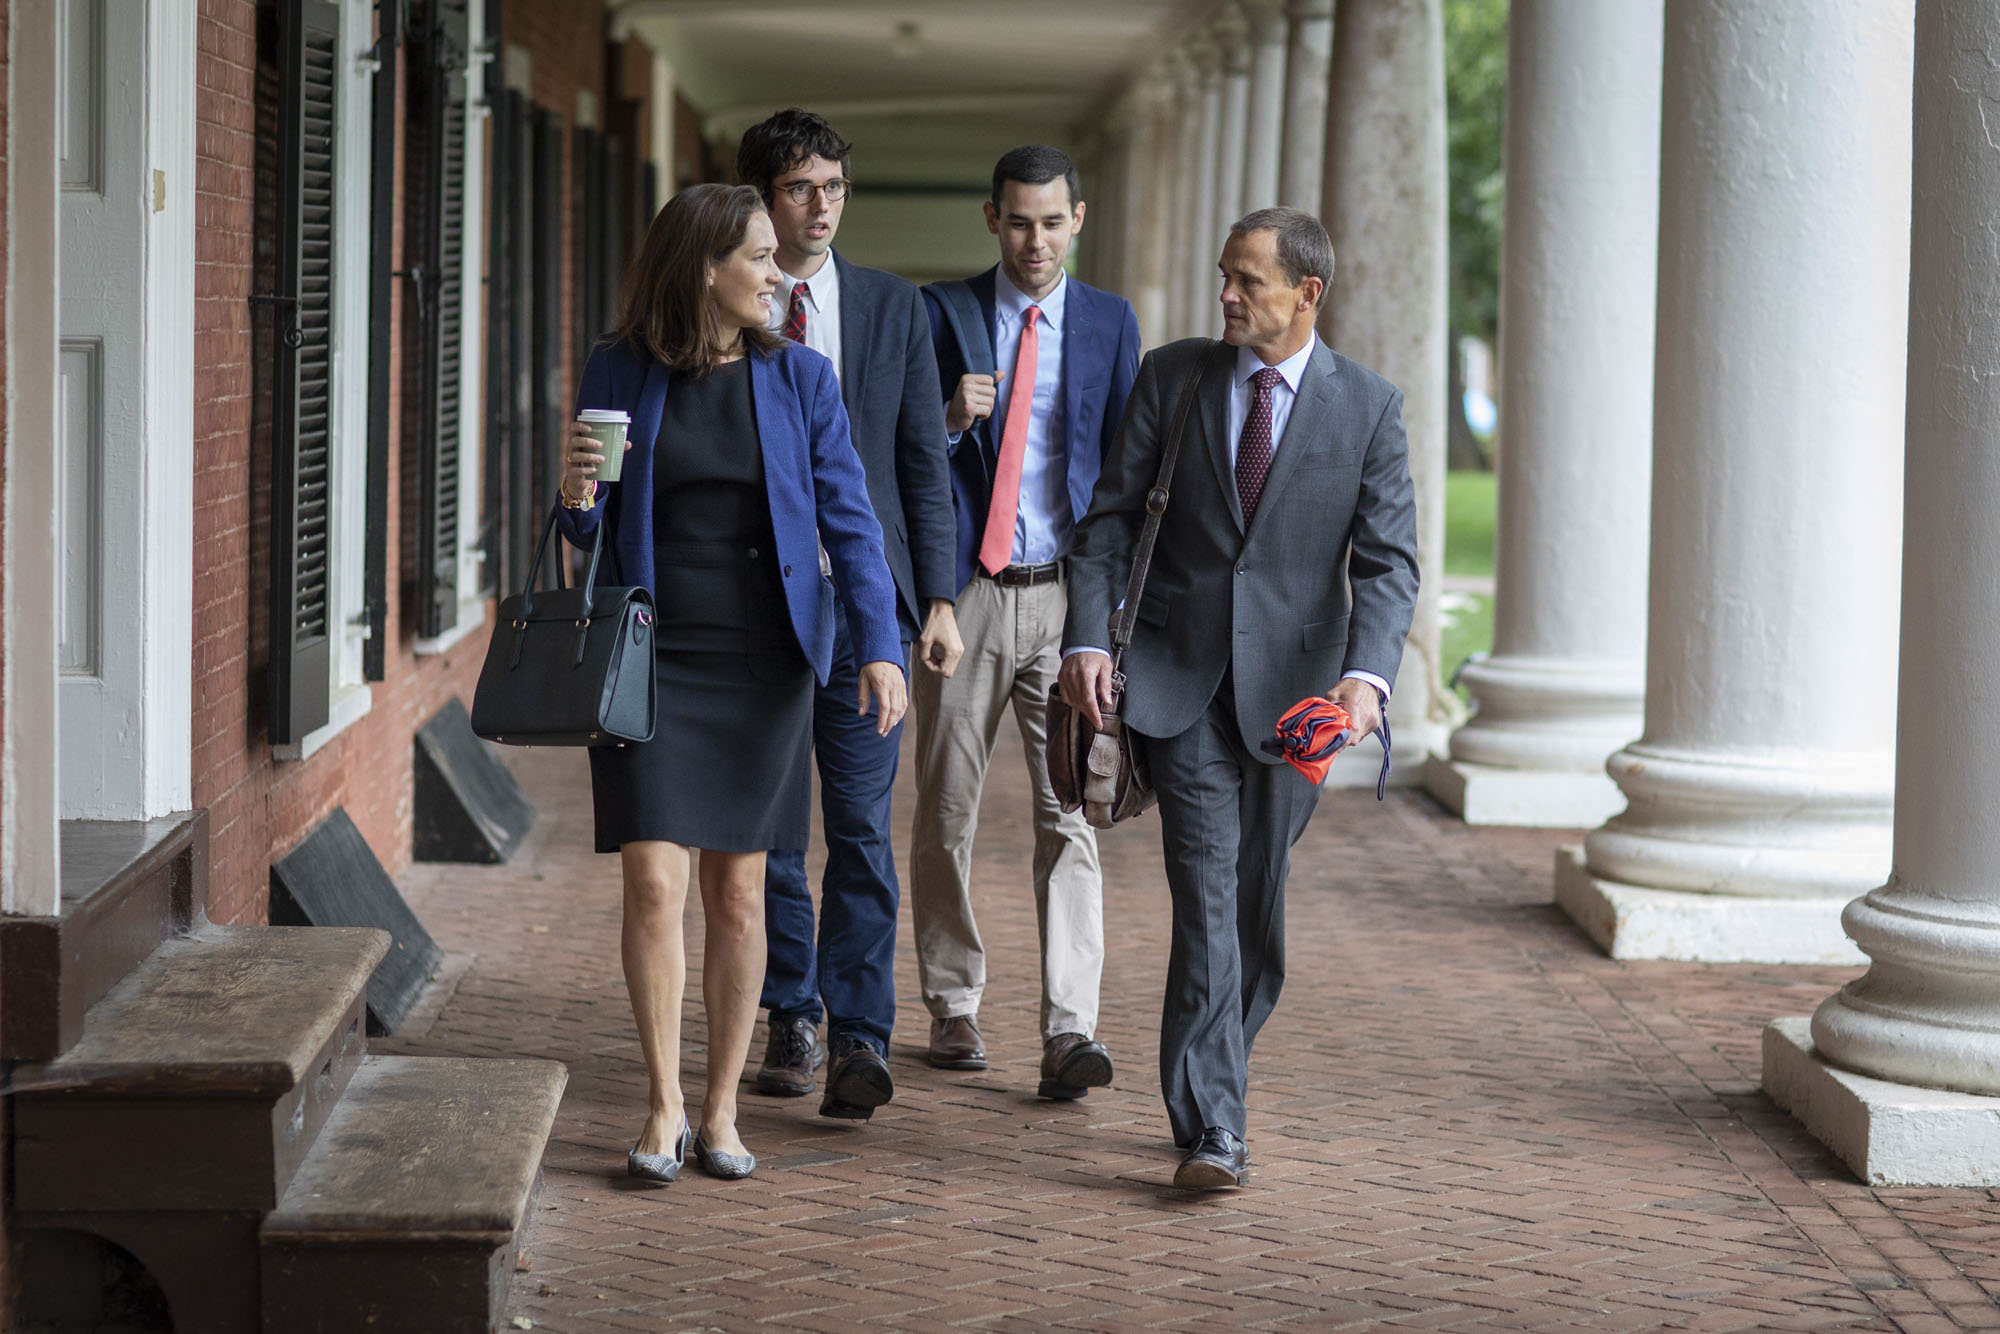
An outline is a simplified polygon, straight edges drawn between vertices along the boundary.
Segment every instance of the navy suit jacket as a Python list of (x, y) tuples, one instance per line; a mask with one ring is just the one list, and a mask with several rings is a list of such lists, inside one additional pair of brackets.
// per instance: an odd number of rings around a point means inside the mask
[(915, 285), (885, 272), (851, 264), (835, 252), (832, 257), (839, 274), (841, 389), (873, 506), (881, 526), (888, 565), (896, 586), (905, 640), (914, 639), (922, 626), (928, 599), (953, 599), (962, 583), (954, 578), (954, 528), (944, 412), (930, 330)]
[[(1073, 522), (1082, 522), (1105, 458), (1134, 385), (1139, 362), (1140, 338), (1134, 309), (1124, 298), (1093, 288), (1070, 276), (1066, 295), (1062, 350), (1062, 399), (1068, 487)], [(950, 453), (956, 525), (956, 581), (961, 590), (973, 576), (991, 496), (999, 442), (988, 417), (963, 434)], [(946, 402), (964, 374), (992, 371), (989, 359), (961, 346), (936, 292), (924, 288), (944, 398)], [(996, 267), (966, 280), (985, 314), (988, 350), (994, 340)]]
[[(773, 354), (748, 356), (753, 405), (763, 457), (769, 506), (789, 617), (805, 655), (822, 685), (829, 678), (834, 634), (833, 587), (820, 573), (817, 548), (823, 542), (833, 566), (860, 661), (904, 663), (893, 588), (883, 553), (880, 527), (868, 500), (867, 483), (850, 439), (848, 421), (831, 361), (810, 349), (786, 342)], [(619, 342), (606, 342), (592, 352), (577, 390), (576, 407), (623, 409), (633, 417), (620, 481), (600, 484), (595, 505), (589, 510), (558, 509), (559, 525), (572, 544), (588, 548), (601, 521), (608, 526), (606, 555), (612, 562), (614, 581), (655, 591), (653, 450), (665, 399), (678, 375)]]

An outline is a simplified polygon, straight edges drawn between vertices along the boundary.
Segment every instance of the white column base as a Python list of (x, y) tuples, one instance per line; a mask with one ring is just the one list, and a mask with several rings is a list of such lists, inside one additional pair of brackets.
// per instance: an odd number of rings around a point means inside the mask
[(1763, 1084), (1766, 1093), (1871, 1186), (2000, 1187), (2000, 1097), (1975, 1095), (1892, 1083), (1833, 1067), (1817, 1055), (1806, 1016), (1772, 1020), (1762, 1032)]
[(1841, 915), (1848, 899), (1826, 897), (1772, 898), (1649, 889), (1599, 879), (1586, 869), (1582, 846), (1572, 845), (1556, 851), (1555, 903), (1613, 958), (1703, 962), (1838, 963), (1865, 964), (1867, 959), (1842, 930)]
[(1427, 791), (1446, 809), (1469, 824), (1588, 829), (1601, 824), (1625, 809), (1625, 797), (1605, 773), (1506, 768), (1453, 760), (1433, 754), (1425, 767), (1424, 782)]

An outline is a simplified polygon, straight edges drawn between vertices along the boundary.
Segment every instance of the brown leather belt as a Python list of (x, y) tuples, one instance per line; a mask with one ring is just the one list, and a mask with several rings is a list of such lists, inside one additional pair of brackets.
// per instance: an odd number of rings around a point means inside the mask
[(996, 573), (989, 573), (983, 570), (978, 572), (1002, 586), (1017, 587), (1037, 585), (1057, 581), (1061, 575), (1064, 562), (1059, 560), (1040, 564), (1015, 564), (1006, 566)]

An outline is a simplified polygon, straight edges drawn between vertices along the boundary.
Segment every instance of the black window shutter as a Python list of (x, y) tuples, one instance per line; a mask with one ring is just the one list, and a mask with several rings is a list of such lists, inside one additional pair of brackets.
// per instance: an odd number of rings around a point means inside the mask
[(369, 633), (363, 652), (363, 677), (370, 682), (386, 680), (388, 507), (391, 412), (392, 297), (394, 254), (397, 58), (404, 28), (403, 0), (378, 0), (378, 33), (375, 50), (378, 63), (372, 86), (369, 396), (367, 475), (367, 509), (364, 526), (364, 601)]
[(457, 619), (460, 505), (477, 502), (477, 491), (463, 489), (460, 462), (465, 182), (467, 143), (466, 90), (467, 18), (464, 0), (431, 0), (419, 78), (412, 79), (412, 100), (423, 138), (421, 207), (416, 270), (422, 362), (417, 436), (416, 627), (418, 635), (431, 638), (455, 627)]
[(335, 86), (340, 10), (324, 0), (284, 0), (279, 9), (280, 81), (277, 211), (273, 426), (271, 683), (270, 740), (275, 744), (294, 743), (329, 720), (332, 653), (330, 586), (331, 321), (334, 233)]

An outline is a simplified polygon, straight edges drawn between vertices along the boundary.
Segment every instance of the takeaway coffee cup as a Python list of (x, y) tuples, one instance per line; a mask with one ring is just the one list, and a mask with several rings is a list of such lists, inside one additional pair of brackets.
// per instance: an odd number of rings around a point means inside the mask
[(617, 481), (621, 474), (630, 419), (629, 414), (621, 410), (609, 409), (584, 409), (577, 414), (577, 421), (586, 426), (604, 456), (595, 473), (595, 479), (599, 481)]

